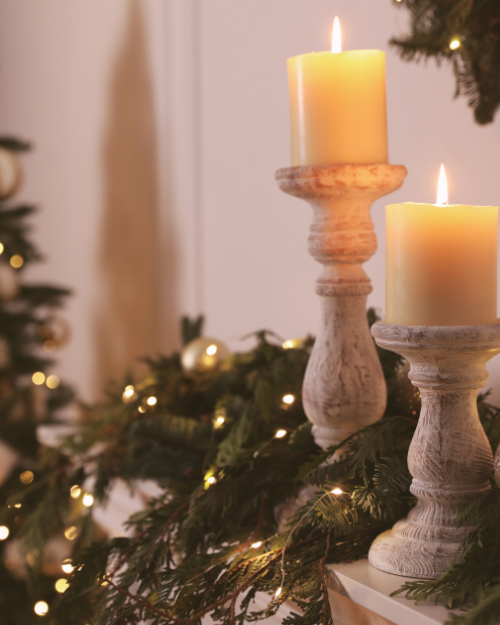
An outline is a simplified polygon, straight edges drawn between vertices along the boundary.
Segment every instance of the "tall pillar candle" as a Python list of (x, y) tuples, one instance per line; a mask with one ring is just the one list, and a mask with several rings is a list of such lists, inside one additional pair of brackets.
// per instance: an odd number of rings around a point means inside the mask
[(497, 323), (497, 248), (498, 206), (481, 206), (404, 203), (386, 206), (386, 323), (408, 326), (459, 326)]
[[(292, 166), (388, 163), (385, 63), (385, 53), (378, 50), (360, 50), (344, 52), (325, 52), (305, 54), (288, 59), (291, 123)], [(333, 42), (332, 50), (340, 50), (340, 28), (337, 35), (338, 40)]]

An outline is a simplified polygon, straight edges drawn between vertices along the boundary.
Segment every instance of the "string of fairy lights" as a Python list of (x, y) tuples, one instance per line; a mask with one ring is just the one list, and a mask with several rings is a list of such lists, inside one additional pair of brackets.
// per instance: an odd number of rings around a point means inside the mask
[[(24, 258), (19, 254), (15, 254), (11, 256), (9, 261), (11, 266), (15, 269), (20, 269), (24, 264)], [(4, 253), (5, 249), (5, 248), (4, 244), (0, 242), (0, 255)]]
[[(201, 357), (198, 352), (193, 359), (193, 353), (190, 360), (194, 362), (193, 368), (185, 370), (205, 370), (212, 369), (220, 365), (229, 353), (223, 344), (212, 339), (196, 339), (183, 349), (192, 350), (192, 344), (199, 342), (197, 352), (201, 351)], [(148, 410), (154, 410), (158, 402), (158, 398), (154, 395), (146, 393), (130, 384), (125, 387), (122, 394), (122, 400), (125, 404), (138, 403), (137, 409), (140, 413), (144, 413)], [(54, 586), (57, 593), (63, 594), (69, 587), (68, 577), (73, 572), (74, 567), (71, 559), (67, 558), (61, 562), (61, 571), (66, 577), (62, 576), (55, 581)], [(76, 484), (70, 488), (69, 495), (71, 499), (79, 502), (85, 508), (89, 508), (94, 505), (94, 496), (80, 485)], [(47, 376), (42, 372), (35, 372), (32, 377), (32, 383), (39, 386), (45, 384), (49, 388), (57, 388), (60, 382), (58, 377), (53, 374)], [(39, 600), (33, 606), (34, 613), (38, 616), (43, 617), (47, 616), (51, 610), (47, 601)], [(219, 408), (215, 412), (213, 419), (213, 428), (222, 428), (226, 422), (226, 416), (223, 410)], [(64, 531), (65, 540), (72, 541), (78, 537), (79, 531), (77, 525), (69, 525)], [(286, 340), (282, 345), (284, 349), (295, 349), (304, 347), (304, 341), (299, 339)], [(281, 407), (286, 410), (295, 403), (296, 397), (291, 393), (287, 393), (281, 399)], [(35, 478), (33, 471), (24, 471), (18, 476), (23, 485), (31, 484)], [(204, 477), (205, 489), (216, 483), (215, 469), (210, 469)], [(1, 525), (0, 530), (0, 542), (8, 539), (11, 533), (7, 525)], [(274, 433), (274, 439), (284, 439), (288, 434), (288, 430), (281, 428)], [(251, 549), (260, 549), (263, 545), (264, 541), (258, 540), (249, 545)], [(22, 504), (17, 501), (8, 500), (8, 507), (21, 508)], [(335, 495), (340, 495), (344, 492), (337, 488), (330, 492)], [(275, 598), (279, 597), (282, 591), (281, 587), (275, 592)]]
[[(83, 507), (90, 508), (94, 503), (94, 498), (92, 494), (83, 490), (81, 486), (77, 485), (73, 485), (70, 490), (70, 497), (75, 500), (80, 500)], [(43, 600), (39, 600), (34, 604), (33, 610), (37, 616), (47, 616), (50, 610), (49, 604)], [(69, 582), (67, 577), (60, 577), (55, 581), (54, 586), (57, 593), (62, 594), (69, 588)], [(31, 471), (24, 471), (18, 476), (23, 485), (30, 485), (34, 480), (36, 475)], [(64, 533), (64, 537), (69, 541), (75, 540), (78, 535), (78, 529), (74, 524), (65, 529)], [(74, 569), (71, 559), (67, 558), (61, 562), (61, 570), (67, 576), (71, 575)], [(9, 527), (5, 525), (0, 525), (0, 541), (4, 541), (8, 539), (11, 534)], [(11, 497), (7, 502), (7, 508), (22, 509), (22, 503)], [(9, 562), (7, 559), (4, 564), (9, 568)]]

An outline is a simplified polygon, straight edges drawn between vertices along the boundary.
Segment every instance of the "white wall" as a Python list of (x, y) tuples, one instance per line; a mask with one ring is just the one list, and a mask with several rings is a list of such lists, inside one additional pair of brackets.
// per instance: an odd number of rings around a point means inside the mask
[[(26, 157), (27, 181), (22, 197), (38, 202), (45, 211), (37, 218), (37, 238), (50, 260), (30, 272), (33, 279), (46, 278), (75, 287), (76, 295), (66, 311), (74, 330), (73, 341), (61, 355), (59, 372), (78, 383), (84, 398), (92, 398), (107, 375), (116, 375), (136, 354), (169, 349), (177, 342), (177, 319), (181, 312), (206, 312), (207, 332), (241, 349), (240, 336), (267, 327), (288, 338), (316, 331), (319, 315), (313, 283), (320, 269), (305, 250), (311, 211), (305, 203), (280, 193), (274, 181), (274, 170), (289, 164), (289, 130), (286, 57), (305, 52), (328, 49), (333, 16), (341, 17), (345, 49), (386, 48), (391, 163), (406, 165), (410, 173), (404, 186), (389, 201), (433, 201), (439, 163), (447, 165), (452, 201), (475, 204), (500, 204), (500, 182), (497, 171), (499, 123), (483, 128), (475, 125), (464, 100), (453, 101), (452, 69), (404, 64), (386, 44), (390, 36), (404, 31), (406, 16), (387, 0), (111, 0), (0, 0), (0, 132), (16, 133), (34, 141), (37, 151)], [(369, 303), (384, 308), (384, 199), (373, 208), (380, 250), (366, 267), (375, 287)], [(493, 367), (500, 402), (500, 362)]]
[[(390, 162), (407, 166), (409, 174), (403, 189), (373, 205), (373, 213), (380, 249), (366, 267), (375, 287), (368, 304), (384, 310), (384, 205), (399, 201), (434, 202), (439, 164), (444, 161), (448, 169), (451, 201), (474, 204), (499, 204), (498, 147), (500, 131), (498, 123), (484, 128), (475, 125), (464, 100), (453, 101), (454, 86), (451, 69), (402, 63), (386, 44), (390, 37), (405, 31), (405, 15), (388, 1), (276, 0), (213, 0), (203, 3), (203, 72), (203, 204), (205, 252), (205, 306), (210, 334), (232, 340), (255, 328), (271, 328), (288, 338), (316, 330), (319, 310), (312, 284), (320, 269), (307, 255), (306, 242), (311, 214), (306, 203), (280, 193), (273, 179), (274, 170), (289, 164), (286, 58), (300, 53), (328, 49), (333, 18), (337, 13), (342, 21), (345, 49), (376, 48), (387, 50), (387, 65)], [(500, 358), (492, 366), (497, 389), (496, 400), (500, 402)]]
[[(179, 5), (155, 0), (78, 0), (0, 1), (0, 133), (15, 134), (33, 141), (36, 150), (24, 158), (27, 181), (19, 198), (38, 203), (43, 211), (35, 220), (35, 237), (47, 256), (47, 262), (26, 271), (30, 280), (47, 280), (73, 287), (75, 292), (65, 312), (74, 330), (71, 344), (58, 354), (57, 372), (76, 385), (84, 399), (93, 399), (109, 378), (121, 376), (137, 356), (171, 349), (178, 344), (178, 311), (193, 306), (195, 287), (189, 274), (193, 256), (185, 229), (192, 227), (186, 212), (176, 215), (173, 206), (177, 191), (171, 179), (182, 179), (183, 170), (175, 164), (175, 142), (185, 145), (191, 122), (182, 125), (182, 113), (189, 112), (182, 89), (170, 88), (178, 79), (176, 46), (183, 49), (193, 41), (176, 41), (170, 34), (183, 22), (174, 15)], [(171, 130), (185, 127), (189, 128), (180, 138)], [(193, 203), (187, 192), (184, 204), (190, 207)], [(191, 19), (185, 28), (192, 31)]]

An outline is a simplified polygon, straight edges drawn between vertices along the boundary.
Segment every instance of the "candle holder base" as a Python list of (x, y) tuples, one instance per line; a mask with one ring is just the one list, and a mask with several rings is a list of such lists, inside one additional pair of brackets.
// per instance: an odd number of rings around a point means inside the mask
[[(457, 528), (450, 525), (420, 527), (409, 517), (397, 522), (392, 529), (385, 532), (378, 536), (372, 544), (368, 558), (371, 565), (382, 571), (402, 576), (424, 579), (434, 579), (445, 573), (462, 542), (474, 527), (470, 524)], [(460, 492), (458, 498), (460, 503), (456, 507), (457, 513), (452, 515), (452, 520), (456, 523), (459, 509), (467, 504), (464, 497), (464, 492)], [(488, 483), (484, 488), (475, 490), (472, 494), (469, 503), (489, 490), (490, 487)]]
[(371, 329), (378, 345), (404, 356), (411, 364), (409, 378), (421, 393), (422, 407), (418, 425), (409, 449), (408, 466), (413, 479), (410, 490), (419, 501), (404, 520), (398, 521), (392, 529), (378, 536), (370, 548), (369, 562), (382, 571), (404, 576), (431, 579), (441, 576), (449, 567), (452, 559), (462, 542), (474, 527), (469, 521), (457, 528), (457, 520), (463, 508), (490, 489), (489, 479), (493, 469), (493, 459), (490, 446), (479, 419), (477, 408), (477, 391), (487, 382), (486, 362), (500, 351), (500, 325), (434, 327), (402, 326), (377, 322)]

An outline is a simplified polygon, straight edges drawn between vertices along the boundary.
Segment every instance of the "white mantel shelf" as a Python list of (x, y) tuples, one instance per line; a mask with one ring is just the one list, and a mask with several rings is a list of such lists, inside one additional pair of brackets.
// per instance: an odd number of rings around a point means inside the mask
[(392, 593), (401, 587), (404, 582), (412, 580), (408, 578), (397, 576), (377, 570), (369, 564), (367, 560), (361, 560), (350, 564), (340, 564), (328, 566), (333, 575), (332, 585), (333, 589), (330, 596), (335, 625), (412, 625), (443, 625), (450, 617), (450, 613), (445, 607), (431, 603), (421, 603), (417, 605), (403, 596), (391, 597)]

